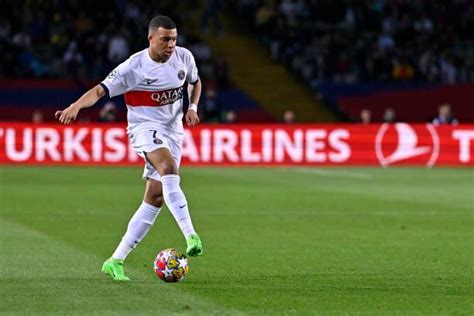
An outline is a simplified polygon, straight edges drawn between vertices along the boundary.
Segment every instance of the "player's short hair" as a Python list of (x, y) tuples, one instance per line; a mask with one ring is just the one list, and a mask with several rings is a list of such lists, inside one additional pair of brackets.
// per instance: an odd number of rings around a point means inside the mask
[(148, 29), (149, 33), (161, 27), (165, 29), (173, 29), (177, 28), (175, 23), (172, 19), (167, 16), (162, 15), (158, 15), (151, 19)]

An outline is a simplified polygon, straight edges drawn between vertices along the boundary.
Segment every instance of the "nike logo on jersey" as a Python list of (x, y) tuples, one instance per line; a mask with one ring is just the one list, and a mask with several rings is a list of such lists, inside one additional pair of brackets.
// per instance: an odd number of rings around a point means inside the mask
[(185, 207), (186, 205), (185, 203), (184, 205), (180, 205), (179, 208), (181, 209)]
[(157, 79), (146, 79), (147, 86), (148, 85), (149, 85), (159, 80)]

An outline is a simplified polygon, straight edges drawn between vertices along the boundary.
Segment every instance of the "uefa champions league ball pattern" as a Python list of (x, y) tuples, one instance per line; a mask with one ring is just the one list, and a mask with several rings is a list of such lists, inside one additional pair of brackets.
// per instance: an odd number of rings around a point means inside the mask
[(154, 270), (157, 276), (162, 280), (166, 282), (177, 282), (183, 280), (189, 271), (189, 264), (188, 260), (185, 255), (178, 250), (173, 248), (169, 248), (161, 251), (156, 257), (154, 261)]

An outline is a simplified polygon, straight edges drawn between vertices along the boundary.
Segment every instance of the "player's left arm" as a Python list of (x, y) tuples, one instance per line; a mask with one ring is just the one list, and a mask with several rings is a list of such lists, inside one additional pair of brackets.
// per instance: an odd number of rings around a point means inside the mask
[(189, 106), (187, 112), (185, 116), (185, 120), (189, 127), (190, 126), (194, 126), (198, 124), (200, 120), (198, 115), (197, 112), (197, 106), (199, 103), (200, 95), (201, 97), (202, 85), (200, 79), (198, 79), (195, 83), (191, 84), (188, 85)]

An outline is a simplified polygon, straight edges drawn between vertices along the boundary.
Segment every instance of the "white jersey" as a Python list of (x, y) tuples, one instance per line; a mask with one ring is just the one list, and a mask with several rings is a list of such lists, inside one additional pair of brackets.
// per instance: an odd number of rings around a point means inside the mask
[(176, 46), (172, 56), (164, 63), (157, 62), (151, 59), (148, 52), (148, 48), (134, 54), (114, 69), (101, 84), (109, 95), (111, 97), (124, 94), (127, 110), (128, 130), (141, 126), (148, 126), (159, 127), (179, 134), (183, 134), (182, 116), (183, 99), (185, 82), (193, 84), (199, 80), (198, 73), (194, 58), (190, 51), (185, 48)]

